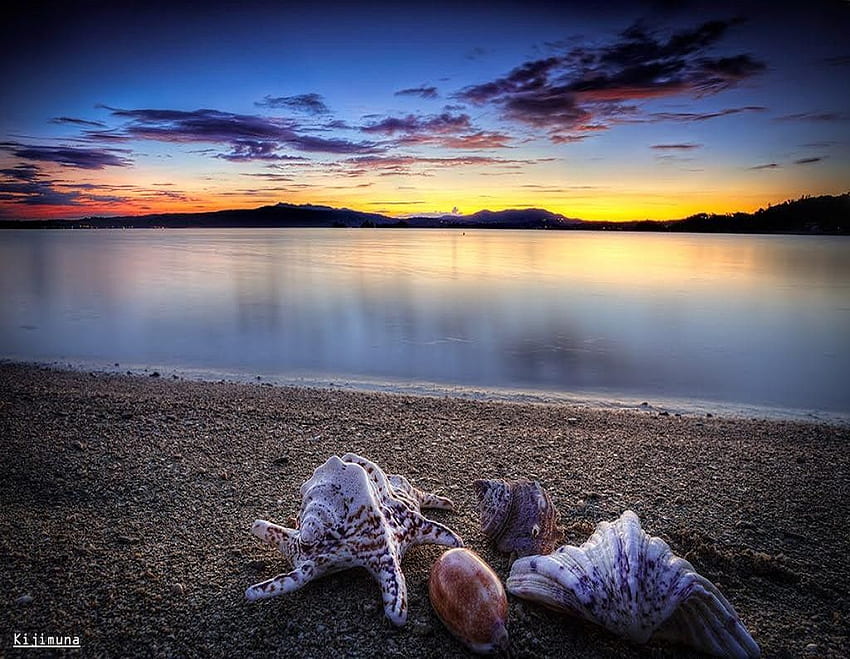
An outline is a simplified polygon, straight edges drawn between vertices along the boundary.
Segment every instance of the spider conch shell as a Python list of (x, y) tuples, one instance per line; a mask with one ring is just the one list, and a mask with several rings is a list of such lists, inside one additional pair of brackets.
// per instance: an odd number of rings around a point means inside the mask
[(563, 533), (558, 526), (558, 512), (547, 493), (539, 482), (520, 479), (511, 481), (501, 480), (475, 480), (473, 485), (478, 501), (478, 506), (482, 530), (496, 545), (498, 550), (508, 554), (515, 553), (519, 556), (550, 553), (563, 538)]
[(644, 643), (651, 639), (662, 639), (686, 644), (708, 654), (733, 657), (759, 657), (760, 649), (742, 624), (733, 607), (712, 583), (697, 573), (689, 562), (675, 555), (665, 542), (644, 532), (635, 513), (627, 510), (613, 523), (601, 522), (591, 537), (580, 547), (564, 545), (548, 556), (531, 556), (517, 560), (513, 565), (506, 586), (511, 593), (601, 625), (613, 633), (637, 643)]
[(484, 654), (508, 649), (508, 633), (506, 627), (508, 612), (508, 602), (502, 583), (490, 567), (473, 551), (462, 547), (445, 551), (433, 565), (429, 580), (429, 598), (438, 616), (452, 634), (474, 652)]
[(330, 456), (301, 487), (302, 505), (296, 521), (296, 528), (287, 528), (265, 520), (255, 520), (251, 530), (254, 535), (277, 548), (291, 562), (292, 570), (251, 586), (246, 591), (246, 599), (253, 601), (293, 592), (324, 575), (354, 567), (365, 567), (380, 585), (386, 618), (399, 627), (407, 621), (407, 589), (402, 567), (403, 556), (409, 547), (427, 543), (456, 547), (463, 546), (463, 540), (447, 527), (422, 515), (421, 508), (453, 509), (450, 499), (416, 489), (404, 476), (387, 474), (376, 464), (351, 452), (341, 456)]

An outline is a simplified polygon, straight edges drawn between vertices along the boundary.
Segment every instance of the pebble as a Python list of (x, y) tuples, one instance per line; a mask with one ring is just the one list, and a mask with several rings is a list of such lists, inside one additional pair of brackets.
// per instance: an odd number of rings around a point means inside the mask
[[(16, 531), (4, 537), (0, 579), (8, 582), (8, 613), (48, 632), (80, 631), (86, 656), (120, 656), (127, 653), (129, 632), (142, 653), (157, 656), (212, 655), (226, 647), (244, 647), (248, 654), (272, 654), (284, 646), (297, 656), (456, 656), (461, 646), (442, 629), (426, 601), (428, 566), (443, 549), (426, 545), (409, 552), (404, 568), (409, 590), (409, 626), (398, 630), (385, 621), (377, 583), (361, 570), (341, 573), (276, 601), (248, 606), (242, 595), (246, 586), (289, 569), (280, 553), (249, 535), (250, 521), (261, 516), (281, 523), (299, 508), (299, 487), (328, 456), (350, 450), (374, 457), (383, 468), (417, 477), (410, 482), (452, 495), (458, 512), (434, 511), (428, 516), (448, 525), (488, 558), (503, 579), (511, 564), (483, 540), (469, 483), (478, 476), (528, 477), (536, 472), (559, 498), (572, 545), (585, 542), (599, 520), (616, 518), (625, 506), (642, 499), (648, 531), (668, 537), (723, 586), (722, 591), (757, 637), (765, 656), (843, 656), (848, 602), (846, 590), (822, 577), (850, 573), (846, 548), (847, 499), (841, 495), (847, 471), (846, 432), (817, 424), (750, 423), (693, 415), (670, 425), (646, 417), (658, 408), (610, 411), (302, 390), (176, 382), (118, 376), (107, 378), (0, 364), (1, 443), (20, 452), (21, 461), (0, 461), (0, 482), (23, 489), (13, 511), (0, 507), (0, 521)], [(613, 656), (636, 652), (613, 635), (593, 633), (593, 648), (541, 607), (515, 599), (511, 603), (512, 652), (517, 656)], [(43, 572), (49, 589), (32, 599), (30, 566)], [(74, 573), (73, 587), (60, 576), (74, 559), (86, 565)], [(817, 479), (794, 461), (799, 455), (812, 464), (818, 455)], [(76, 496), (69, 506), (50, 505), (56, 492)], [(566, 418), (578, 418), (584, 434), (577, 442)], [(738, 520), (756, 522), (757, 536), (734, 525)], [(584, 499), (584, 512), (567, 514), (576, 499)], [(83, 457), (91, 478), (77, 478)], [(74, 439), (86, 444), (87, 452), (75, 454)], [(218, 480), (223, 470), (234, 471), (231, 482)], [(791, 567), (801, 575), (799, 585), (786, 574)], [(805, 594), (806, 616), (799, 616), (801, 592)], [(21, 470), (23, 465), (40, 468), (36, 476)], [(643, 652), (673, 654), (653, 645)], [(750, 565), (756, 561), (764, 574), (751, 574)], [(787, 566), (774, 554), (786, 550)], [(352, 438), (352, 425), (364, 438)]]

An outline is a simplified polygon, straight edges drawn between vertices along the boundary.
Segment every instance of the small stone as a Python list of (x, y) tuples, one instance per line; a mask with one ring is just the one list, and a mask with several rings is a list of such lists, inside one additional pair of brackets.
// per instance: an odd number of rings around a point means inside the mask
[(32, 596), (28, 594), (24, 594), (15, 599), (15, 604), (19, 606), (27, 606), (31, 604), (35, 600)]
[(160, 373), (157, 371), (155, 371), (150, 374), (150, 377), (154, 378), (158, 378), (160, 377)]
[(579, 419), (575, 417), (571, 417), (567, 418), (567, 423), (571, 425), (573, 425), (579, 422)]
[(80, 451), (81, 451), (85, 450), (86, 446), (84, 443), (78, 440), (76, 440), (72, 442), (72, 446), (76, 449)]
[(804, 654), (809, 655), (819, 655), (819, 646), (814, 643), (810, 643), (805, 646)]
[(136, 537), (120, 535), (115, 538), (121, 544), (132, 545), (140, 543), (140, 538)]
[(182, 596), (185, 594), (185, 590), (184, 586), (180, 583), (175, 583), (170, 586), (170, 593), (175, 596)]

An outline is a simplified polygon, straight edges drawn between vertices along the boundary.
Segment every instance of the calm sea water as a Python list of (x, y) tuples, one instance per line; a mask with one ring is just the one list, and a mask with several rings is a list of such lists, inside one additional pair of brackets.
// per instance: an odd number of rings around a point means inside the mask
[(841, 237), (688, 235), (588, 232), (321, 229), (245, 230), (0, 231), (0, 355), (17, 359), (217, 371), (269, 378), (428, 384), (619, 398), (672, 398), (850, 413), (850, 240)]

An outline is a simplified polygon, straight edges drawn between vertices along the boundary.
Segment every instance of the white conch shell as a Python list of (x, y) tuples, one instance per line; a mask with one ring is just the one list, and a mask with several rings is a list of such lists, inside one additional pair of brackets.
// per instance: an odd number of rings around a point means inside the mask
[(667, 543), (644, 532), (635, 513), (627, 510), (613, 523), (601, 522), (591, 537), (580, 547), (565, 545), (548, 555), (523, 557), (514, 563), (506, 584), (509, 592), (599, 624), (614, 633), (637, 643), (644, 643), (652, 638), (684, 643), (709, 654), (734, 657), (759, 657), (760, 649), (741, 622), (732, 606), (712, 583), (697, 573), (689, 562), (674, 555)]
[(381, 586), (385, 615), (394, 625), (404, 625), (407, 618), (407, 589), (401, 565), (405, 551), (413, 545), (429, 543), (455, 547), (463, 546), (463, 542), (452, 530), (421, 515), (421, 508), (453, 508), (450, 499), (416, 489), (402, 476), (385, 474), (377, 464), (349, 452), (341, 457), (333, 456), (315, 470), (312, 476), (301, 487), (302, 505), (295, 528), (286, 528), (264, 520), (256, 520), (251, 529), (253, 534), (278, 548), (291, 562), (293, 570), (249, 587), (246, 591), (246, 598), (251, 601), (293, 592), (323, 575), (358, 566), (366, 568)]

